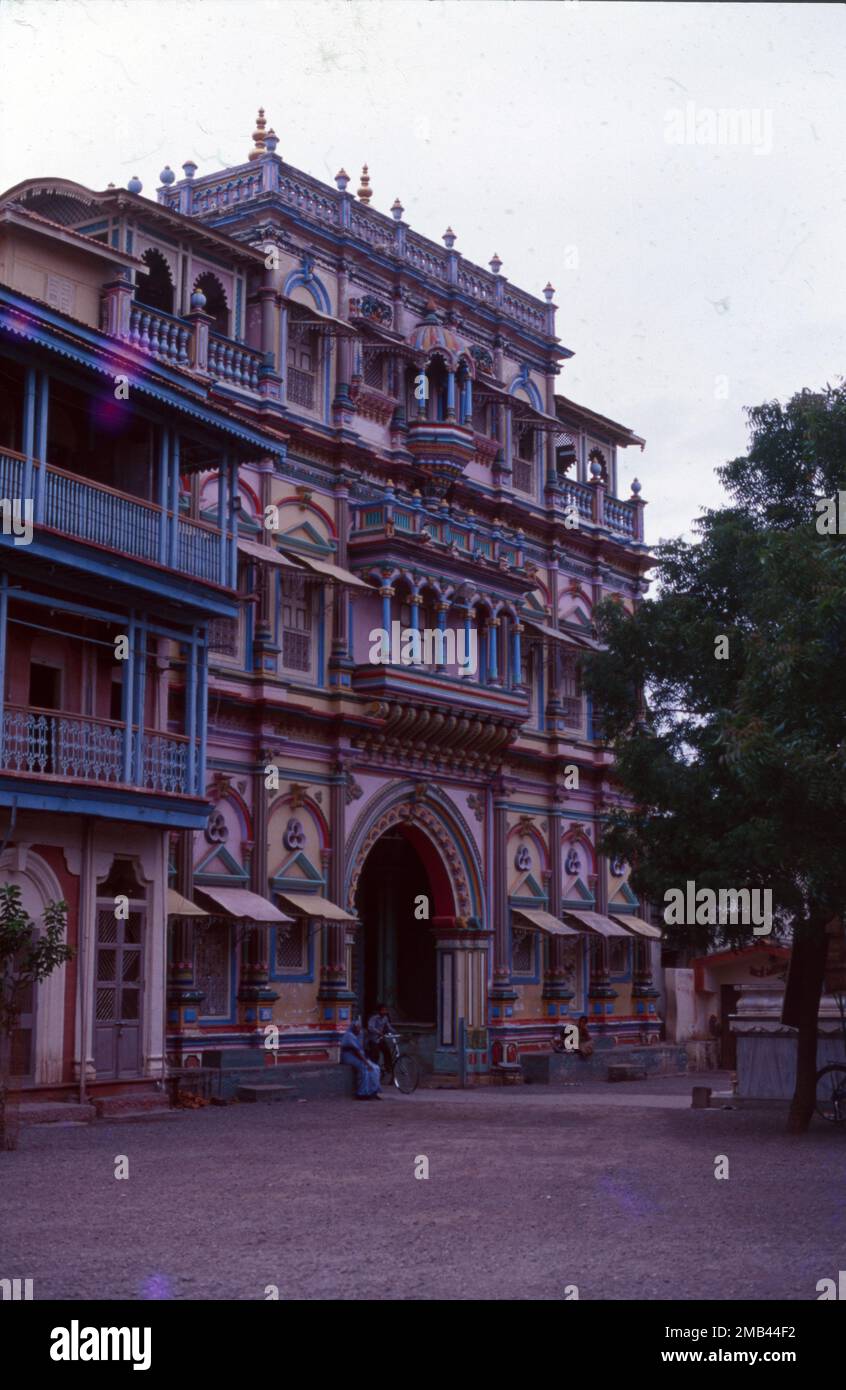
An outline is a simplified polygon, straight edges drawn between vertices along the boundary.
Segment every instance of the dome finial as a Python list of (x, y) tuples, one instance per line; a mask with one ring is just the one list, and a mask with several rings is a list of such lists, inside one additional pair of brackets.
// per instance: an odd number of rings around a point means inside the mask
[(361, 184), (357, 191), (358, 199), (368, 205), (372, 196), (372, 191), (370, 187), (370, 180), (368, 172), (368, 165), (364, 164), (362, 169), (361, 178)]
[(266, 152), (265, 137), (266, 121), (264, 108), (259, 108), (256, 123), (256, 129), (253, 131), (252, 138), (254, 142), (254, 147), (250, 152), (248, 157), (249, 161), (253, 161), (261, 157)]

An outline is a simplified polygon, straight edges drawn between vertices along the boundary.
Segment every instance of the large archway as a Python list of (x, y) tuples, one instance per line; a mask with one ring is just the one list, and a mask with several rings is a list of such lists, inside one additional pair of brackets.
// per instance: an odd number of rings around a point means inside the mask
[(452, 907), (452, 893), (443, 867), (429, 840), (414, 826), (397, 824), (389, 828), (371, 847), (361, 871), (356, 890), (356, 911), (362, 923), (356, 954), (353, 985), (362, 1015), (365, 1019), (381, 1001), (388, 1005), (392, 1018), (401, 1024), (434, 1031), (437, 1023), (437, 969), (435, 940), (431, 928), (433, 916)]

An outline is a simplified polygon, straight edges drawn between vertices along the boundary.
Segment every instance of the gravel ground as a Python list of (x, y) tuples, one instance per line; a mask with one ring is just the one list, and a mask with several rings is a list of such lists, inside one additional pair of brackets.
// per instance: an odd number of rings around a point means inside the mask
[[(267, 1285), (277, 1285), (280, 1299), (430, 1298), (561, 1299), (574, 1283), (581, 1299), (816, 1299), (816, 1281), (846, 1267), (846, 1134), (818, 1120), (801, 1140), (787, 1137), (782, 1110), (690, 1110), (691, 1078), (659, 1078), (645, 1082), (554, 1089), (538, 1087), (388, 1094), (380, 1104), (333, 1100), (206, 1109), (155, 1122), (27, 1129), (16, 1152), (0, 1155), (0, 1237), (3, 1277), (33, 1277), (36, 1299), (264, 1299)], [(117, 1154), (129, 1157), (129, 1180), (114, 1178)], [(729, 1159), (729, 1180), (713, 1177), (717, 1154)], [(417, 1156), (428, 1158), (429, 1180), (414, 1178)], [(720, 1077), (702, 1081), (720, 1089)]]

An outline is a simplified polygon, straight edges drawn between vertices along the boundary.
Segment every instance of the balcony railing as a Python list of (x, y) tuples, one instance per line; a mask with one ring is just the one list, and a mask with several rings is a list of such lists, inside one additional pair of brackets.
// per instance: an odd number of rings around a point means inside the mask
[(216, 379), (234, 383), (255, 392), (259, 391), (259, 370), (263, 363), (263, 356), (260, 351), (241, 345), (219, 335), (212, 333), (209, 338), (208, 351), (208, 370), (210, 375)]
[[(60, 713), (32, 708), (8, 706), (3, 710), (3, 736), (0, 766), (4, 772), (47, 777), (57, 780), (116, 786), (132, 785), (141, 790), (161, 793), (188, 794), (190, 780), (189, 773), (190, 743), (186, 737), (146, 730), (142, 733), (142, 781), (126, 783), (124, 779), (127, 728), (123, 724), (79, 714)], [(130, 767), (137, 767), (138, 729), (130, 730)]]
[[(45, 466), (42, 515), (35, 517), (35, 523), (134, 559), (170, 566), (173, 516), (152, 503), (123, 494), (103, 485), (53, 467), (35, 464), (32, 470), (31, 494), (38, 495), (38, 475), (40, 467)], [(208, 523), (177, 517), (176, 568), (181, 574), (214, 584), (228, 586), (229, 579), (226, 562), (222, 556), (220, 531)], [(0, 450), (0, 497), (23, 500), (26, 483), (26, 460), (20, 455)]]
[(133, 345), (158, 357), (176, 366), (188, 366), (191, 360), (188, 349), (189, 342), (193, 337), (192, 329), (186, 324), (170, 314), (133, 303), (130, 307), (129, 340)]

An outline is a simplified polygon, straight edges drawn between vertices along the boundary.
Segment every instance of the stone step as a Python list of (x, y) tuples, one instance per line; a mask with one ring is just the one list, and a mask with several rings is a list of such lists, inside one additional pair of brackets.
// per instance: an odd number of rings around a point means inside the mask
[(295, 1092), (296, 1088), (290, 1085), (272, 1084), (245, 1084), (238, 1087), (236, 1097), (238, 1101), (247, 1103), (281, 1101), (287, 1095)]
[(140, 1092), (136, 1091), (122, 1094), (98, 1096), (93, 1099), (98, 1119), (118, 1119), (127, 1114), (134, 1116), (161, 1113), (170, 1113), (169, 1101), (165, 1092)]
[(59, 1101), (23, 1102), (19, 1105), (9, 1104), (9, 1112), (22, 1125), (29, 1125), (53, 1123), (78, 1124), (86, 1124), (94, 1120), (96, 1112), (93, 1105)]

